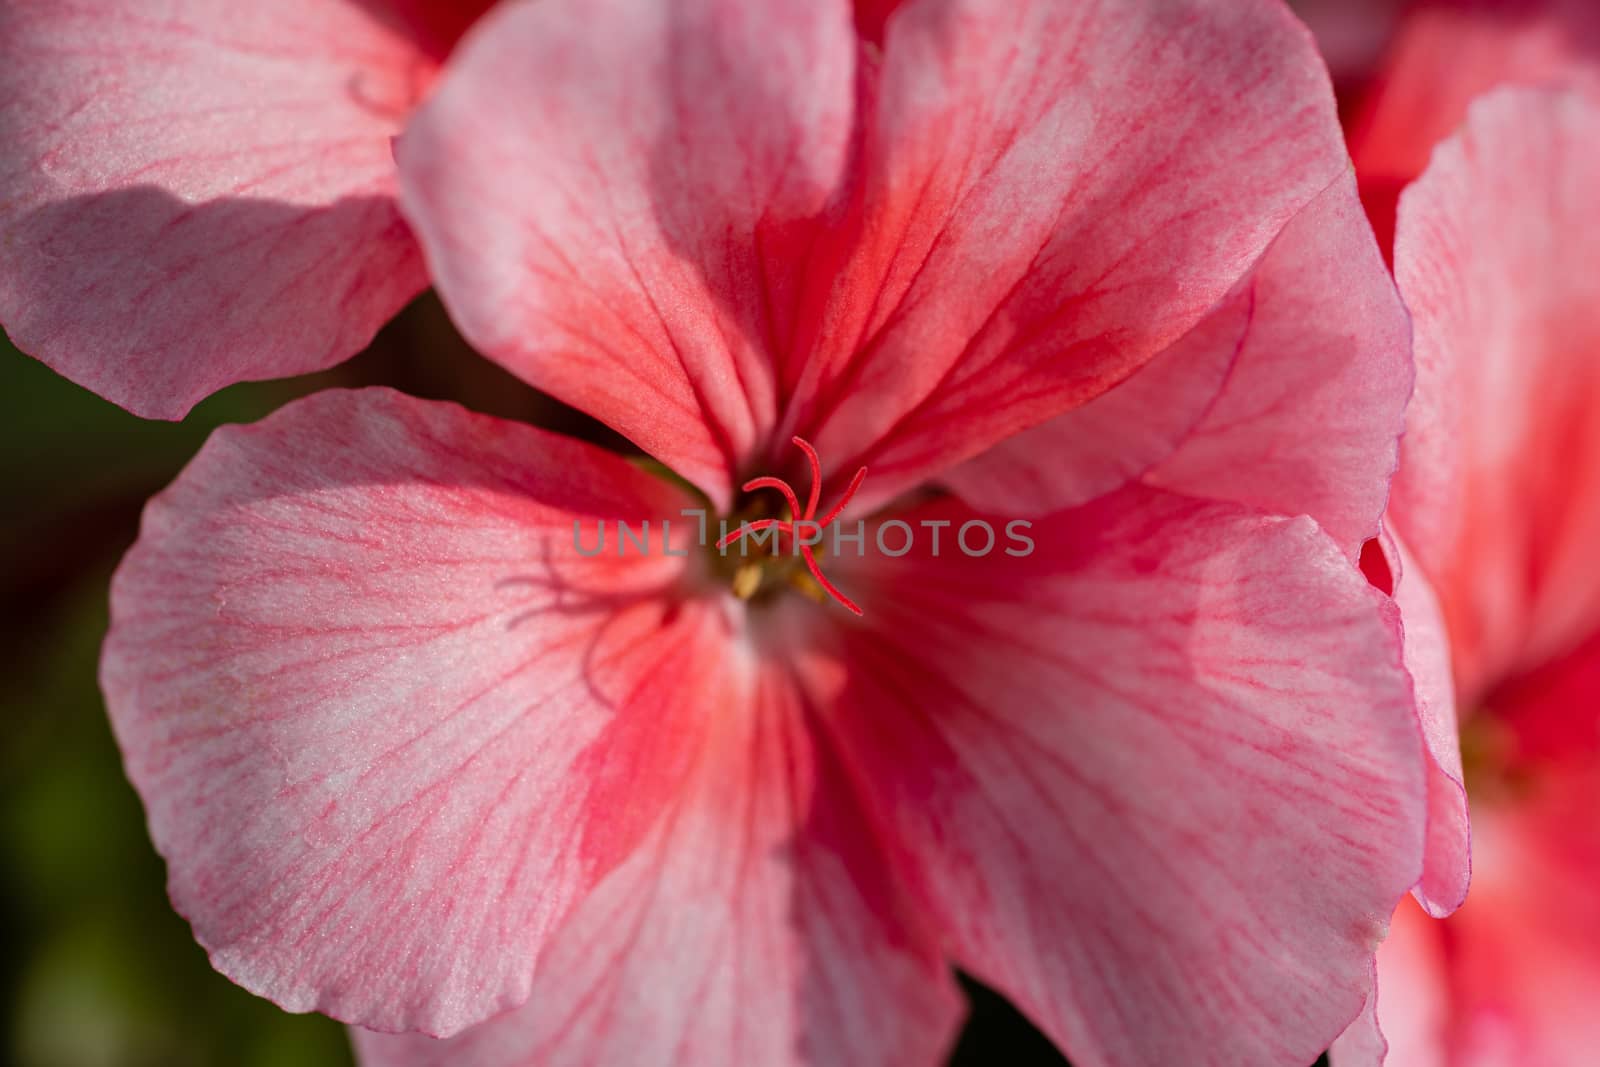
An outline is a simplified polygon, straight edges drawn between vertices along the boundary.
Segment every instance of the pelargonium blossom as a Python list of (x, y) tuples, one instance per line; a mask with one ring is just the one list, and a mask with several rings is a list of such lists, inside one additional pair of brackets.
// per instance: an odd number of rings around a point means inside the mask
[(1600, 1030), (1590, 1006), (1600, 988), (1600, 910), (1594, 889), (1600, 870), (1600, 843), (1593, 816), (1600, 799), (1600, 585), (1592, 560), (1600, 531), (1600, 286), (1593, 268), (1600, 253), (1600, 101), (1579, 89), (1499, 88), (1473, 104), (1464, 127), (1435, 151), (1427, 172), (1400, 197), (1395, 272), (1415, 322), (1419, 382), (1389, 518), (1436, 589), (1455, 664), (1475, 837), (1473, 889), (1459, 913), (1436, 923), (1405, 907), (1379, 957), (1377, 1010), (1342, 1038), (1332, 1056), (1337, 1067), (1388, 1062), (1404, 1066), (1583, 1065), (1592, 1062)]
[[(619, 429), (680, 477), (673, 481), (593, 445), (382, 390), (322, 393), (214, 437), (147, 515), (117, 578), (101, 676), (113, 723), (181, 910), (223, 974), (292, 1010), (319, 1010), (351, 1023), (368, 1064), (933, 1063), (960, 1020), (951, 962), (1005, 992), (1079, 1063), (1308, 1063), (1362, 1008), (1387, 915), (1433, 861), (1428, 768), (1395, 606), (1357, 571), (1360, 546), (1378, 533), (1411, 380), (1407, 321), (1360, 209), (1325, 74), (1304, 32), (1279, 3), (1200, 0), (1051, 3), (913, 0), (862, 23), (843, 2), (544, 0), (501, 6), (470, 32), (397, 147), (402, 203), (447, 306), (474, 346), (527, 380)], [(759, 558), (756, 575), (688, 536), (695, 508), (731, 522), (833, 509), (862, 466), (842, 522), (947, 532), (895, 552), (829, 550), (820, 569), (862, 612), (797, 592), (792, 554)], [(1033, 552), (954, 552), (950, 533), (1026, 507)], [(574, 528), (671, 523), (680, 554), (583, 549)], [(819, 456), (818, 496), (798, 503), (811, 472), (796, 438)]]
[(1349, 140), (1369, 212), (1386, 252), (1393, 241), (1396, 203), (1402, 191), (1421, 175), (1435, 146), (1457, 130), (1472, 100), (1500, 84), (1565, 84), (1600, 89), (1600, 6), (1589, 0), (1416, 0), (1399, 6), (1404, 10), (1366, 91), (1356, 97), (1350, 113)]
[(399, 308), (429, 285), (420, 252), (398, 210), (392, 141), (435, 80), (455, 41), (492, 0), (274, 0), (270, 3), (227, 4), (206, 0), (0, 0), (0, 313), (11, 342), (69, 378), (143, 417), (180, 418), (201, 398), (228, 384), (321, 370), (357, 353)]

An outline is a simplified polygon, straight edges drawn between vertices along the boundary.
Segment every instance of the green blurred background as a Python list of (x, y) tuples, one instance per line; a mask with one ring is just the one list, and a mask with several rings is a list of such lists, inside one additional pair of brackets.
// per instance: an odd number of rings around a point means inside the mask
[(184, 424), (145, 423), (80, 389), (6, 346), (0, 353), (0, 429), (4, 508), (0, 525), (5, 639), (0, 644), (0, 715), (7, 740), (0, 755), (0, 843), (5, 873), (0, 911), (6, 948), (0, 967), (9, 1060), (28, 1067), (187, 1067), (193, 1065), (345, 1064), (351, 1062), (342, 1029), (324, 1018), (288, 1016), (217, 977), (165, 899), (163, 867), (145, 837), (142, 810), (123, 774), (95, 684), (98, 648), (106, 626), (106, 585), (119, 556), (135, 537), (141, 501), (170, 480), (216, 424), (258, 418), (300, 388), (246, 385), (209, 400)]
[[(5, 1028), (0, 1060), (22, 1067), (340, 1067), (353, 1061), (341, 1026), (323, 1017), (288, 1015), (216, 975), (165, 897), (163, 866), (147, 840), (141, 806), (123, 774), (95, 681), (98, 651), (107, 623), (108, 580), (121, 555), (135, 538), (143, 502), (170, 482), (216, 426), (258, 419), (292, 398), (326, 387), (380, 384), (616, 444), (615, 436), (502, 372), (466, 347), (431, 294), (421, 298), (384, 329), (367, 351), (333, 371), (293, 381), (239, 385), (204, 401), (183, 423), (145, 422), (71, 384), (0, 340), (0, 579), (5, 606), (0, 647), (0, 838), (0, 1020)], [(959, 1067), (1064, 1065), (1046, 1041), (999, 997), (968, 982), (974, 1013), (951, 1062)]]
[(294, 397), (332, 385), (389, 384), (419, 395), (456, 399), (477, 409), (574, 429), (575, 417), (467, 350), (431, 296), (420, 299), (385, 329), (365, 353), (334, 371), (294, 381), (240, 385), (206, 400), (181, 424), (145, 422), (69, 383), (0, 340), (0, 575), (6, 607), (0, 644), (0, 716), (6, 739), (0, 754), (0, 847), (5, 875), (0, 885), (0, 994), (6, 1027), (4, 1057), (20, 1067), (242, 1067), (343, 1065), (352, 1062), (342, 1027), (322, 1017), (288, 1015), (217, 976), (164, 896), (164, 868), (146, 838), (142, 810), (122, 771), (95, 681), (98, 649), (105, 630), (108, 580), (121, 554), (134, 540), (144, 500), (167, 485), (218, 424), (256, 420)]

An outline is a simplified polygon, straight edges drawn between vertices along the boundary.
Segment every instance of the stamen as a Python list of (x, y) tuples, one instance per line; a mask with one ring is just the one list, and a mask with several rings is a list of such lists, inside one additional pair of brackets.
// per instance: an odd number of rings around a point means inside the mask
[(793, 490), (785, 480), (770, 476), (764, 476), (749, 480), (742, 487), (745, 492), (752, 492), (762, 488), (770, 488), (775, 489), (782, 493), (790, 509), (791, 518), (800, 515), (800, 509), (797, 498)]
[(813, 517), (820, 493), (821, 474), (819, 457), (814, 448), (802, 438), (797, 435), (792, 438), (793, 443), (803, 451), (806, 456), (811, 469), (812, 477), (811, 486), (806, 509), (803, 518), (810, 521)]
[(748, 600), (757, 592), (762, 582), (763, 574), (761, 564), (753, 562), (749, 562), (740, 566), (735, 573), (732, 583), (732, 590), (735, 596), (743, 600)]
[(793, 527), (792, 523), (769, 518), (743, 523), (737, 528), (718, 540), (716, 547), (720, 550), (724, 550), (729, 545), (749, 533), (756, 533), (769, 528), (775, 527), (781, 532), (793, 535)]
[[(806, 506), (802, 514), (796, 493), (785, 480), (772, 476), (755, 477), (744, 484), (743, 491), (752, 492), (762, 489), (774, 489), (782, 494), (789, 509), (789, 520), (762, 519), (744, 523), (718, 540), (716, 547), (720, 552), (746, 535), (773, 528), (792, 537), (796, 537), (795, 524), (802, 521), (820, 531), (833, 522), (844, 510), (859, 488), (867, 472), (865, 465), (857, 471), (841, 498), (822, 520), (813, 520), (821, 492), (821, 464), (816, 450), (800, 436), (794, 436), (792, 441), (805, 455), (811, 470), (811, 485)], [(827, 594), (859, 617), (863, 614), (861, 608), (840, 591), (822, 572), (809, 543), (798, 541), (799, 552), (810, 574)], [(734, 576), (733, 589), (736, 596), (746, 600), (759, 589), (761, 582), (760, 564), (742, 565)]]
[(821, 571), (816, 561), (809, 544), (802, 544), (801, 551), (803, 557), (813, 578), (821, 585), (826, 592), (857, 616), (863, 616), (863, 610), (836, 587)]
[(843, 511), (857, 491), (867, 473), (867, 469), (864, 465), (856, 472), (842, 497), (824, 518), (818, 521), (819, 525), (825, 527), (834, 521)]

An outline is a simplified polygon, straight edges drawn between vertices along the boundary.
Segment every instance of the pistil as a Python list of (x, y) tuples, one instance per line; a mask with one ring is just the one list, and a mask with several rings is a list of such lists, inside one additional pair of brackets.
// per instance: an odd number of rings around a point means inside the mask
[(812, 579), (820, 589), (858, 616), (863, 611), (823, 574), (813, 551), (811, 540), (797, 531), (798, 525), (816, 533), (826, 529), (842, 512), (861, 485), (867, 470), (864, 466), (857, 471), (843, 495), (831, 510), (820, 519), (814, 518), (821, 491), (820, 460), (814, 448), (800, 436), (794, 436), (793, 442), (805, 455), (811, 470), (811, 483), (806, 506), (802, 512), (796, 493), (785, 480), (771, 476), (757, 477), (745, 483), (743, 488), (747, 493), (769, 488), (781, 493), (789, 509), (789, 519), (766, 518), (743, 522), (717, 542), (719, 552), (725, 553), (728, 546), (748, 535), (771, 529), (775, 531), (770, 556), (765, 560), (744, 563), (735, 571), (732, 584), (734, 593), (742, 599), (752, 598), (764, 586), (768, 561), (782, 559), (778, 537), (786, 535), (791, 538)]

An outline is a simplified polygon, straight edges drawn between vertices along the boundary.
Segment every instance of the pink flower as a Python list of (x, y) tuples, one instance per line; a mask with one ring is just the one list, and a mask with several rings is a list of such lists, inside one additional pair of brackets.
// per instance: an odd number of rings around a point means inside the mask
[(1436, 589), (1454, 655), (1475, 828), (1473, 890), (1458, 914), (1436, 924), (1405, 908), (1380, 955), (1378, 1015), (1353, 1027), (1334, 1050), (1337, 1067), (1380, 1062), (1387, 1042), (1391, 1063), (1412, 1065), (1583, 1065), (1592, 1063), (1600, 1029), (1591, 1006), (1600, 989), (1600, 842), (1593, 815), (1600, 800), (1600, 581), (1592, 555), (1600, 534), (1600, 283), (1593, 266), (1600, 251), (1600, 102), (1579, 90), (1506, 88), (1475, 102), (1461, 131), (1437, 149), (1425, 174), (1401, 196), (1395, 255), (1396, 275), (1415, 322), (1418, 387), (1389, 518)]
[(1571, 82), (1600, 87), (1595, 59), (1600, 59), (1600, 7), (1591, 0), (1411, 0), (1396, 27), (1369, 88), (1351, 109), (1349, 139), (1368, 209), (1386, 252), (1393, 241), (1396, 202), (1402, 190), (1423, 172), (1434, 146), (1458, 129), (1472, 100), (1496, 85)]
[[(372, 1064), (911, 1064), (934, 1062), (960, 1018), (951, 960), (1007, 993), (1081, 1064), (1309, 1062), (1362, 1008), (1385, 918), (1423, 872), (1428, 771), (1394, 606), (1354, 566), (1383, 511), (1411, 378), (1406, 320), (1357, 201), (1324, 73), (1301, 30), (1277, 4), (1195, 0), (1079, 4), (913, 0), (864, 40), (842, 3), (543, 1), (501, 7), (473, 31), (398, 146), (402, 202), (450, 311), (478, 348), (531, 382), (616, 427), (697, 488), (695, 493), (589, 444), (383, 391), (321, 394), (215, 438), (151, 509), (116, 579), (102, 677), (111, 715), (181, 910), (221, 971), (282, 1005), (354, 1021), (362, 1057)], [(716, 551), (582, 552), (573, 527), (671, 522), (675, 546), (690, 541), (686, 507), (750, 518), (806, 473), (794, 436), (816, 444), (829, 509), (853, 470), (868, 466), (845, 523), (871, 515), (864, 554), (828, 546), (826, 574), (864, 614), (793, 592), (792, 558), (734, 572)], [(1033, 552), (959, 551), (960, 529), (1026, 507)], [(917, 535), (905, 555), (877, 550), (874, 533), (898, 522)]]
[(420, 253), (397, 209), (392, 139), (428, 88), (457, 37), (491, 0), (286, 0), (238, 5), (205, 0), (8, 0), (0, 8), (0, 321), (15, 344), (74, 381), (144, 417), (180, 418), (201, 398), (225, 385), (324, 369), (359, 351), (390, 316), (428, 285)]

